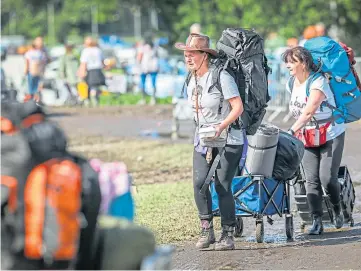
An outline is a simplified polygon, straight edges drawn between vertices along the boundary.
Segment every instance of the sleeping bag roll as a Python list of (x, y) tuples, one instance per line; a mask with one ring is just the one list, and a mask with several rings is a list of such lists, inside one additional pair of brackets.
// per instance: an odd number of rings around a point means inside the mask
[(248, 148), (246, 162), (246, 168), (250, 174), (255, 175), (263, 175), (267, 178), (272, 177), (272, 175), (275, 159), (276, 153), (279, 134), (279, 128), (273, 125), (269, 124), (261, 124), (254, 136), (248, 136)]

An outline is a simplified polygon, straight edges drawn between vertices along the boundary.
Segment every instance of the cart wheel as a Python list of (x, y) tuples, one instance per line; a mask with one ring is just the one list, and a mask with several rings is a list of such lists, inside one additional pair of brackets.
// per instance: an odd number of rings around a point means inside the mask
[(257, 243), (263, 243), (264, 237), (264, 224), (262, 220), (258, 222), (256, 222), (256, 239)]
[(302, 222), (300, 226), (301, 233), (304, 233), (305, 232), (306, 224), (305, 222)]
[(243, 219), (241, 217), (237, 217), (236, 221), (236, 225), (234, 235), (234, 237), (241, 237), (243, 232)]
[(350, 227), (354, 227), (354, 219), (352, 217), (350, 220)]
[(286, 215), (285, 222), (286, 235), (288, 240), (293, 240), (294, 232), (293, 216), (291, 213), (290, 215)]

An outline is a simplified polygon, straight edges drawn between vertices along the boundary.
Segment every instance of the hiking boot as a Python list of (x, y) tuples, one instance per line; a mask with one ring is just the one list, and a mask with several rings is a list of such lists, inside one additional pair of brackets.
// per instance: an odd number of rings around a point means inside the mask
[(201, 220), (201, 225), (202, 229), (200, 235), (200, 236), (196, 244), (196, 247), (199, 249), (208, 248), (211, 244), (215, 243), (215, 236), (214, 232), (213, 225), (212, 221), (205, 220)]
[(341, 210), (340, 204), (336, 204), (338, 205), (334, 205), (334, 224), (336, 228), (336, 229), (340, 229), (343, 226), (344, 222), (344, 218), (343, 214)]
[(215, 245), (215, 250), (231, 250), (235, 249), (234, 238), (234, 232), (235, 228), (233, 227), (224, 225), (223, 227), (222, 225), (222, 231), (221, 236), (219, 240)]
[(323, 228), (322, 217), (315, 215), (313, 217), (313, 223), (311, 229), (310, 229), (308, 234), (311, 235), (319, 235), (323, 233)]

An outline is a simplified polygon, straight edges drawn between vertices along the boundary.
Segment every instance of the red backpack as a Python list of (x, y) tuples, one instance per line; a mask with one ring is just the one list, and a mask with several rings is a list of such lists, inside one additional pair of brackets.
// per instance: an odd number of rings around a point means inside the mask
[(354, 67), (354, 66), (356, 63), (356, 62), (353, 50), (351, 47), (349, 47), (345, 44), (341, 42), (338, 43), (341, 45), (341, 46), (346, 52), (350, 62), (352, 71), (356, 80), (357, 85), (360, 90), (361, 90), (361, 82), (359, 77)]

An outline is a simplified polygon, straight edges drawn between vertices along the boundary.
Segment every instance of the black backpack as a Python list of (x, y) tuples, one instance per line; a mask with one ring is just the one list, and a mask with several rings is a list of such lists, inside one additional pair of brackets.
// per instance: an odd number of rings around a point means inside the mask
[[(270, 99), (268, 91), (268, 75), (271, 69), (268, 67), (263, 44), (263, 38), (253, 30), (249, 30), (240, 28), (228, 28), (222, 32), (221, 37), (217, 43), (216, 48), (218, 53), (218, 57), (212, 60), (212, 87), (216, 87), (222, 92), (220, 81), (220, 74), (222, 70), (226, 70), (235, 80), (244, 106), (244, 111), (240, 119), (237, 124), (245, 128), (247, 135), (254, 135), (262, 121), (266, 111), (267, 104)], [(186, 80), (185, 85), (188, 85), (191, 78), (191, 73), (189, 73)]]

